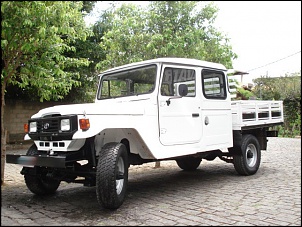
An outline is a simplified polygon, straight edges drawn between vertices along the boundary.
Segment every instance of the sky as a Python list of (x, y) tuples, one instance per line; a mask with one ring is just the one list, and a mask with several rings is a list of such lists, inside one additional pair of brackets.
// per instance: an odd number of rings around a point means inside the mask
[[(226, 35), (229, 39), (234, 52), (239, 56), (233, 62), (233, 68), (237, 70), (248, 72), (248, 74), (242, 76), (238, 76), (238, 80), (245, 84), (252, 83), (253, 79), (263, 76), (274, 77), (284, 76), (293, 73), (301, 71), (301, 1), (214, 1), (214, 3), (219, 9), (215, 23), (215, 27)], [(93, 11), (90, 15), (85, 18), (87, 24), (92, 23), (96, 21), (102, 10), (109, 6), (108, 2), (97, 2)], [(134, 3), (145, 5), (146, 1), (133, 2)]]

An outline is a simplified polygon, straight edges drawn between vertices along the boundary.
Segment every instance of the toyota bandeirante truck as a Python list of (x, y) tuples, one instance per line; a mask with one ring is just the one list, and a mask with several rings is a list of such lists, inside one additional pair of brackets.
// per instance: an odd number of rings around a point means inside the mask
[(230, 89), (226, 68), (221, 64), (186, 58), (158, 58), (124, 65), (107, 70), (101, 73), (94, 103), (62, 105), (42, 109), (28, 120), (28, 131), (23, 139), (34, 141), (25, 155), (6, 155), (6, 162), (22, 165), (21, 173), (24, 177), (26, 186), (33, 194), (44, 195), (55, 193), (61, 182), (78, 183), (96, 188), (96, 198), (101, 207), (114, 210), (123, 204), (127, 191), (129, 165), (140, 165), (145, 163), (172, 160), (184, 171), (192, 171), (198, 168), (202, 160), (213, 160), (217, 158), (232, 164), (239, 175), (252, 175), (257, 172), (261, 161), (261, 150), (267, 150), (267, 137), (278, 136), (274, 126), (283, 124), (283, 101), (231, 100)]

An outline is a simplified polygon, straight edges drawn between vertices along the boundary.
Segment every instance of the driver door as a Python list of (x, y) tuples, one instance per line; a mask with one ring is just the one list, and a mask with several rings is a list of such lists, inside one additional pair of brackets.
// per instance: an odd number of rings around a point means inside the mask
[[(200, 142), (202, 131), (200, 107), (200, 97), (196, 93), (196, 80), (198, 71), (193, 67), (170, 65), (163, 65), (161, 78), (160, 93), (158, 96), (159, 116), (159, 130), (160, 142), (164, 145), (170, 145), (194, 143)], [(185, 96), (180, 96), (178, 88), (180, 84), (186, 84), (188, 88), (188, 94)]]

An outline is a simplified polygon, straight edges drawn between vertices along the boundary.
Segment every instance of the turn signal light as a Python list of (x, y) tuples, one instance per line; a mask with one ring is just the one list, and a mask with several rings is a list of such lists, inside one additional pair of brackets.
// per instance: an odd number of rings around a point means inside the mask
[(29, 132), (29, 125), (28, 124), (24, 124), (24, 132), (27, 133)]
[(86, 129), (87, 131), (90, 127), (90, 124), (89, 119), (79, 119), (80, 128), (85, 131)]

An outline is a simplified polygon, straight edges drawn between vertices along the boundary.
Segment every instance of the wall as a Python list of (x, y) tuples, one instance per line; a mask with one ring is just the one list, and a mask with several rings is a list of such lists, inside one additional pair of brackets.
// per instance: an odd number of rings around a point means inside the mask
[(25, 142), (24, 139), (24, 124), (27, 123), (31, 116), (39, 111), (40, 109), (57, 105), (62, 105), (70, 103), (60, 101), (56, 102), (52, 101), (52, 102), (43, 101), (45, 102), (38, 102), (18, 100), (5, 100), (4, 119), (4, 126), (7, 131), (7, 144), (16, 144)]

